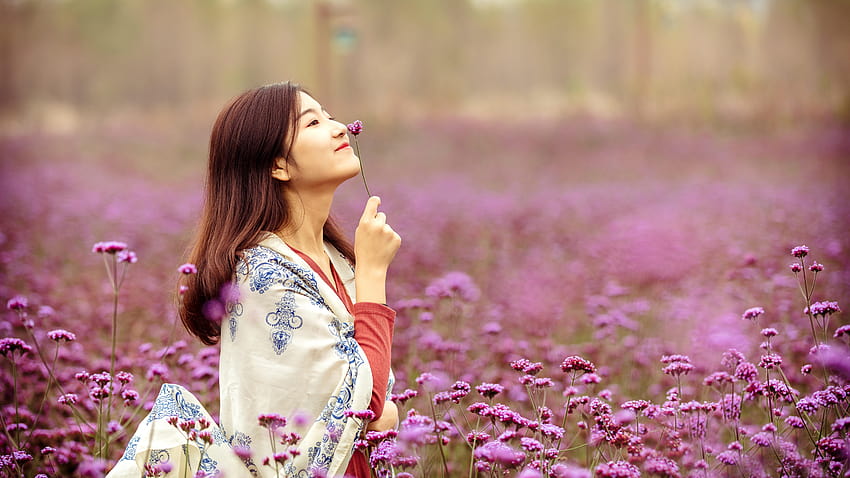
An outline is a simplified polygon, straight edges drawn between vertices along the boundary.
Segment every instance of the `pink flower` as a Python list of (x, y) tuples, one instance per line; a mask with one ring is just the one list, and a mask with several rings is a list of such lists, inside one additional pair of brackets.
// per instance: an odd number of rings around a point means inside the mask
[(158, 363), (154, 363), (149, 367), (147, 372), (146, 377), (148, 381), (152, 381), (153, 379), (158, 377), (164, 380), (168, 380), (168, 368), (164, 364)]
[(64, 405), (72, 405), (78, 403), (78, 396), (73, 393), (68, 393), (60, 396), (57, 401), (61, 404)]
[(792, 248), (791, 255), (798, 258), (802, 258), (806, 256), (809, 252), (809, 248), (804, 245), (803, 245)]
[(640, 478), (641, 474), (639, 468), (633, 464), (623, 461), (609, 462), (598, 465), (595, 471), (596, 476), (603, 478)]
[(761, 335), (768, 338), (773, 337), (778, 335), (778, 331), (774, 328), (765, 328), (761, 330)]
[(722, 463), (729, 466), (735, 465), (738, 461), (738, 453), (728, 450), (720, 453), (716, 456), (717, 460)]
[(125, 384), (129, 383), (133, 380), (133, 376), (131, 373), (124, 371), (118, 371), (115, 376), (115, 377), (120, 383)]
[(442, 277), (436, 279), (429, 284), (424, 291), (426, 295), (437, 299), (458, 297), (465, 302), (473, 302), (479, 299), (481, 294), (479, 289), (469, 275), (463, 272), (453, 271), (446, 274)]
[(831, 315), (835, 313), (842, 312), (836, 301), (822, 301), (820, 302), (816, 302), (812, 304), (810, 309), (805, 309), (804, 308), (804, 313), (806, 313), (810, 310), (814, 316), (822, 316)]
[(252, 454), (250, 448), (243, 446), (236, 445), (232, 448), (235, 455), (243, 461), (246, 461), (252, 458)]
[(344, 415), (347, 417), (352, 417), (363, 420), (368, 420), (370, 421), (375, 419), (377, 417), (373, 411), (367, 409), (365, 410), (349, 410), (344, 411)]
[(347, 125), (347, 128), (350, 133), (355, 136), (359, 135), (362, 131), (363, 129), (363, 125), (362, 121), (358, 120), (355, 120), (355, 121)]
[(412, 398), (418, 395), (418, 391), (409, 389), (406, 389), (405, 391), (399, 394), (390, 394), (390, 400), (398, 403), (403, 404)]
[(466, 439), (468, 443), (473, 445), (477, 444), (479, 445), (486, 442), (490, 439), (490, 435), (484, 432), (477, 431), (473, 431), (466, 435)]
[(754, 308), (747, 309), (742, 316), (742, 319), (749, 320), (754, 320), (758, 318), (765, 313), (764, 309), (761, 307), (752, 307)]
[(258, 419), (259, 425), (265, 428), (272, 430), (277, 429), (275, 428), (285, 427), (287, 423), (287, 419), (281, 415), (274, 413), (269, 414), (259, 414)]
[(178, 272), (179, 272), (186, 275), (195, 274), (198, 272), (197, 268), (194, 264), (190, 263), (184, 263), (178, 267)]
[(122, 391), (121, 395), (124, 401), (125, 405), (129, 405), (139, 399), (139, 393), (134, 390), (128, 389)]
[(804, 423), (802, 419), (797, 416), (792, 415), (785, 418), (785, 422), (789, 427), (796, 428), (804, 428)]
[(593, 363), (579, 356), (570, 356), (565, 358), (561, 365), (562, 372), (574, 372), (578, 371), (588, 373), (592, 373), (596, 372), (596, 368)]
[(102, 253), (115, 254), (122, 251), (126, 250), (128, 246), (126, 243), (115, 241), (107, 241), (95, 243), (91, 251), (97, 253)]
[(116, 258), (119, 263), (124, 263), (133, 264), (137, 262), (138, 258), (135, 252), (126, 250), (120, 251), (116, 254)]
[(782, 358), (777, 354), (767, 354), (762, 356), (759, 365), (759, 367), (769, 370), (778, 367), (782, 364)]
[(48, 338), (57, 342), (65, 341), (70, 342), (76, 340), (76, 335), (68, 331), (61, 329), (57, 329), (47, 333)]
[(18, 295), (8, 300), (6, 306), (8, 310), (21, 310), (25, 309), (28, 305), (28, 301), (26, 297)]
[(0, 355), (12, 359), (16, 353), (22, 356), (27, 353), (31, 352), (32, 348), (22, 340), (17, 338), (11, 338), (7, 337), (7, 338), (0, 339)]
[(796, 274), (797, 273), (802, 271), (802, 265), (799, 263), (794, 263), (789, 265), (790, 270)]
[(678, 355), (664, 355), (660, 362), (670, 364), (662, 369), (663, 373), (674, 376), (685, 375), (689, 374), (695, 367), (691, 365), (689, 356)]

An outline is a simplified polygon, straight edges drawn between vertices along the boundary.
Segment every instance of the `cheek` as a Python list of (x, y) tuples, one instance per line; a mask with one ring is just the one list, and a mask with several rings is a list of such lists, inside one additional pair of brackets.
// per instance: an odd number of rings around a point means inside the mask
[(308, 158), (317, 154), (320, 150), (316, 140), (309, 134), (300, 134), (292, 148), (292, 153), (293, 159), (304, 158)]

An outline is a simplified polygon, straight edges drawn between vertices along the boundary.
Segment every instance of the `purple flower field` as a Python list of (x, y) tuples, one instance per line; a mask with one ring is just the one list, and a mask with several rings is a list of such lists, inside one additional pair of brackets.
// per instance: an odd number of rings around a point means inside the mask
[[(850, 477), (850, 327), (842, 310), (850, 291), (849, 130), (839, 127), (795, 128), (769, 133), (753, 131), (699, 132), (586, 119), (502, 124), (454, 119), (419, 125), (368, 128), (359, 139), (370, 187), (404, 242), (391, 270), (390, 303), (398, 311), (393, 352), (396, 398), (404, 419), (398, 432), (367, 434), (359, 446), (371, 448), (375, 476), (663, 477), (706, 476)], [(0, 139), (0, 296), (7, 305), (0, 326), (1, 373), (0, 476), (101, 476), (115, 463), (163, 382), (179, 383), (194, 392), (212, 413), (217, 409), (217, 347), (202, 347), (176, 323), (177, 281), (199, 209), (206, 131), (118, 127), (69, 135), (10, 133)], [(367, 197), (358, 178), (342, 188), (334, 209), (350, 232)], [(187, 437), (201, 441), (204, 432), (186, 425)], [(148, 476), (164, 476), (166, 467), (151, 467)], [(286, 461), (285, 453), (271, 458), (268, 467)]]

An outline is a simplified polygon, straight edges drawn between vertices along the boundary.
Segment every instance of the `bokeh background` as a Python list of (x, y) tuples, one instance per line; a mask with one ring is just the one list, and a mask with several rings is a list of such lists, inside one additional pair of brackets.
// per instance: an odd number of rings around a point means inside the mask
[[(729, 346), (757, 353), (760, 336), (739, 317), (748, 307), (765, 306), (767, 324), (782, 329), (779, 341), (803, 363), (809, 324), (789, 266), (791, 247), (805, 243), (825, 267), (814, 300), (845, 300), (850, 285), (850, 1), (831, 0), (0, 0), (0, 297), (26, 294), (32, 307), (51, 306), (39, 326), (88, 333), (64, 353), (64, 375), (105, 367), (112, 308), (100, 257), (89, 252), (94, 241), (122, 240), (140, 255), (123, 284), (119, 338), (122, 366), (150, 380), (174, 380), (198, 391), (213, 409), (217, 400), (215, 357), (173, 325), (176, 267), (183, 262), (201, 202), (209, 129), (226, 100), (252, 86), (291, 79), (306, 86), (340, 121), (364, 120), (360, 146), (369, 183), (405, 242), (392, 270), (391, 301), (399, 309), (394, 360), (400, 389), (424, 370), (472, 381), (508, 381), (505, 362), (523, 356), (555, 366), (569, 353), (590, 356), (617, 397), (659, 399), (671, 383), (658, 372), (661, 353), (689, 353), (707, 372)], [(350, 232), (367, 196), (354, 179), (342, 187), (334, 208)], [(459, 293), (456, 306), (431, 305), (424, 316), (410, 299), (437, 300), (427, 285)], [(180, 340), (179, 349), (198, 358), (192, 367), (152, 352)], [(0, 326), (9, 337), (24, 333), (11, 313)], [(170, 375), (149, 374), (151, 362), (169, 362)], [(527, 399), (520, 388), (508, 394), (518, 404)], [(691, 393), (705, 398), (696, 378)]]

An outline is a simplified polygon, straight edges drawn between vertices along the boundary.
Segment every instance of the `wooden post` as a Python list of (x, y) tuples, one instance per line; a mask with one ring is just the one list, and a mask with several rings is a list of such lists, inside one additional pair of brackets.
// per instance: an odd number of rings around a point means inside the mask
[(322, 103), (332, 104), (331, 71), (330, 72), (331, 58), (330, 32), (331, 14), (331, 6), (324, 0), (314, 0), (315, 20), (315, 45), (316, 51), (315, 56), (316, 86), (317, 96), (322, 99)]

